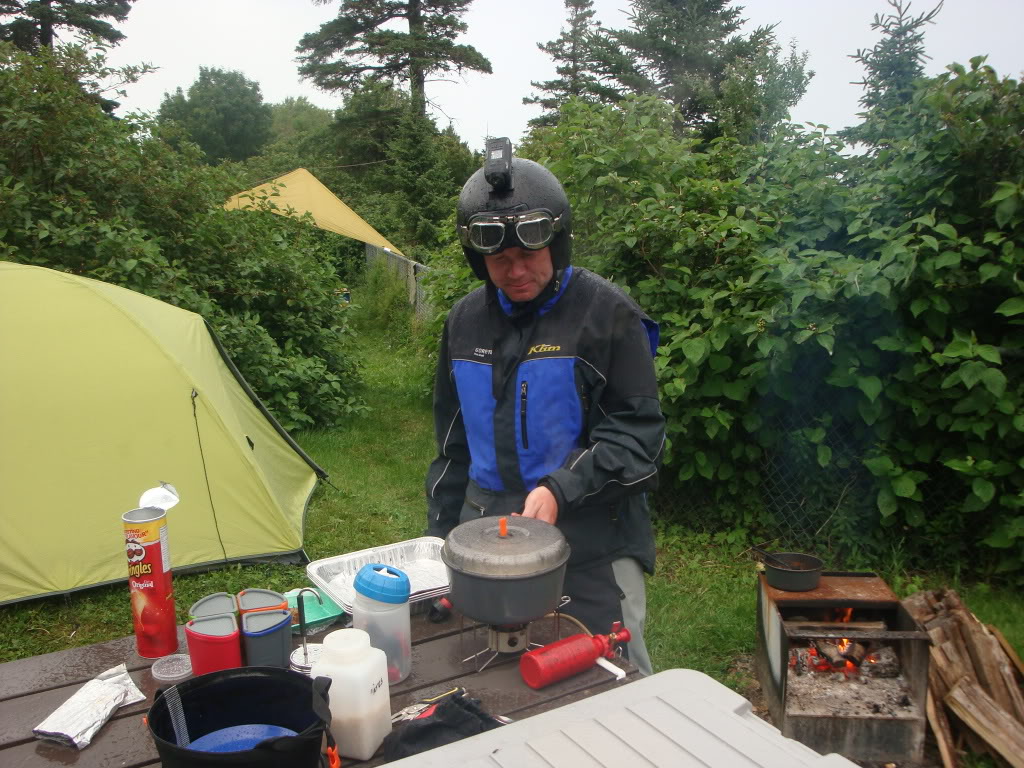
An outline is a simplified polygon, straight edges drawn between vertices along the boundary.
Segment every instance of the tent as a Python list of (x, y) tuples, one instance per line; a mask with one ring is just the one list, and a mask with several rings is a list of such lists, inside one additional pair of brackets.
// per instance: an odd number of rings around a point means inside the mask
[(318, 478), (327, 475), (303, 452), (257, 400), (201, 316), (121, 287), (38, 267), (0, 261), (0, 604), (128, 578), (121, 514), (137, 506), (140, 493), (165, 481), (177, 486), (182, 501), (167, 514), (171, 563), (176, 568), (271, 556), (301, 556), (305, 508)]
[(283, 215), (293, 215), (298, 218), (310, 213), (318, 227), (399, 253), (400, 251), (337, 197), (311, 173), (302, 167), (275, 179), (233, 196), (223, 205), (227, 209), (245, 209), (254, 208), (257, 202), (265, 197), (269, 197), (277, 208), (274, 212)]

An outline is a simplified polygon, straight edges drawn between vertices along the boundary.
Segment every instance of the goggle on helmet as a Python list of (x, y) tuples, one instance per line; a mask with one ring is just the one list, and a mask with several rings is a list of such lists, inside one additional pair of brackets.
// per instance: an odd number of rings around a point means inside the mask
[(523, 213), (480, 213), (471, 217), (466, 225), (456, 227), (463, 246), (483, 255), (493, 254), (511, 246), (518, 245), (530, 250), (539, 250), (549, 245), (562, 229), (562, 216), (553, 216), (548, 210), (536, 210)]

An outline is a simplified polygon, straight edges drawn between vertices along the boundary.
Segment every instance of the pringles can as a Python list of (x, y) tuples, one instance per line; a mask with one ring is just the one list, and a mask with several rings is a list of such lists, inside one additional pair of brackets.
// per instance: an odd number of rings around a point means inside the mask
[(170, 484), (162, 484), (160, 488), (149, 489), (140, 500), (140, 507), (122, 514), (132, 614), (138, 654), (144, 658), (159, 658), (175, 652), (178, 648), (176, 615), (173, 594), (171, 564), (168, 545), (167, 510), (179, 501), (176, 490)]

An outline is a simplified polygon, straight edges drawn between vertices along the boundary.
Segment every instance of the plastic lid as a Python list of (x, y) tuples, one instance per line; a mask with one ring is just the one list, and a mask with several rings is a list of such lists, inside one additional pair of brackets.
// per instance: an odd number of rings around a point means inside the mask
[(309, 675), (312, 666), (321, 656), (323, 649), (323, 645), (319, 643), (310, 643), (306, 645), (305, 649), (301, 646), (293, 650), (289, 658), (289, 664), (291, 669), (304, 674)]
[(248, 611), (263, 608), (274, 608), (287, 603), (286, 598), (280, 593), (264, 589), (248, 589), (239, 592), (237, 598), (238, 606), (241, 611)]
[(192, 676), (192, 668), (190, 657), (186, 654), (173, 654), (161, 658), (154, 662), (151, 668), (151, 672), (154, 679), (163, 682), (178, 682)]
[(291, 610), (268, 610), (247, 613), (242, 616), (242, 624), (243, 632), (248, 636), (267, 634), (284, 626), (290, 629), (291, 621)]
[(208, 595), (195, 602), (189, 609), (189, 616), (192, 618), (198, 618), (204, 616), (228, 613), (233, 613), (237, 611), (237, 605), (234, 595), (224, 592), (220, 592)]
[(372, 599), (386, 603), (398, 604), (407, 602), (410, 594), (410, 584), (408, 576), (402, 571), (392, 566), (381, 564), (367, 564), (360, 569), (355, 578), (354, 585), (356, 592)]
[(219, 614), (211, 616), (200, 617), (189, 621), (186, 625), (186, 630), (195, 634), (217, 637), (229, 637), (237, 633), (238, 629), (234, 614)]
[(370, 647), (370, 638), (368, 633), (361, 629), (350, 628), (333, 631), (324, 637), (323, 643), (325, 655), (337, 653), (346, 656), (353, 654), (357, 654)]
[(558, 527), (536, 519), (517, 516), (508, 519), (503, 527), (499, 518), (493, 516), (476, 518), (456, 526), (448, 535), (441, 551), (441, 558), (445, 565), (457, 572), (494, 578), (520, 578), (544, 574), (562, 566), (569, 558), (570, 548)]

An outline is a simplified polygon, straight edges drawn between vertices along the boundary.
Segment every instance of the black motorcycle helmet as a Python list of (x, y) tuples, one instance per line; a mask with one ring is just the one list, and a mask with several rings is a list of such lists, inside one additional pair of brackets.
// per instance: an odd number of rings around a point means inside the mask
[[(464, 185), (458, 201), (456, 224), (463, 246), (464, 254), (475, 275), (482, 280), (488, 279), (484, 255), (468, 245), (470, 220), (482, 214), (525, 214), (535, 212), (546, 212), (556, 222), (554, 235), (548, 244), (551, 252), (553, 267), (556, 272), (565, 268), (570, 264), (571, 248), (571, 209), (565, 192), (559, 180), (548, 170), (536, 162), (512, 156), (510, 141), (506, 138), (488, 140), (486, 147), (484, 167), (476, 171)], [(511, 225), (497, 250), (520, 242)]]

